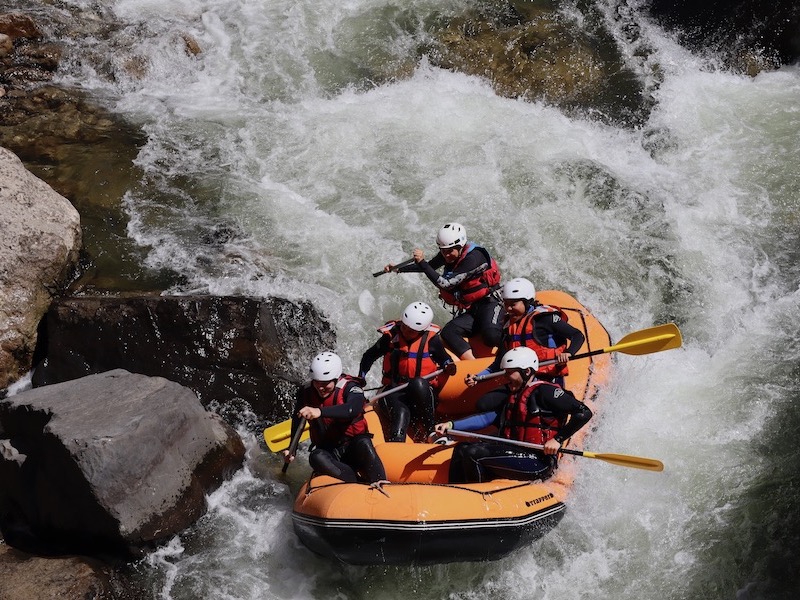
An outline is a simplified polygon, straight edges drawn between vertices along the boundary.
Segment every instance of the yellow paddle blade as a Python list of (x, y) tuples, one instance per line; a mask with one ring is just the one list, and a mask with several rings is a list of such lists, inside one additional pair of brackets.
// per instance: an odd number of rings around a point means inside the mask
[(636, 468), (660, 472), (664, 469), (663, 463), (659, 460), (642, 457), (619, 454), (607, 453), (598, 453), (583, 451), (582, 456), (589, 458), (594, 458), (620, 466)]
[(631, 355), (640, 355), (678, 348), (682, 345), (682, 337), (679, 329), (673, 322), (633, 332), (625, 336), (616, 344), (604, 349), (605, 353), (617, 351)]
[[(287, 420), (270, 427), (264, 430), (264, 438), (268, 448), (272, 452), (277, 452), (288, 449), (291, 442), (291, 420)], [(300, 439), (301, 442), (309, 439), (308, 425), (306, 424), (304, 431)]]

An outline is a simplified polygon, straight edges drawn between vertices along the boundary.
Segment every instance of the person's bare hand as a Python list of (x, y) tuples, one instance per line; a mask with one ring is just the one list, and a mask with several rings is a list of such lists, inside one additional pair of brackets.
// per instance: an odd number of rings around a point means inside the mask
[(302, 417), (308, 421), (314, 420), (320, 417), (321, 413), (320, 409), (315, 407), (305, 406), (298, 411), (298, 416)]
[(560, 450), (561, 444), (554, 438), (549, 439), (544, 445), (544, 453), (547, 455), (555, 455)]
[(445, 435), (448, 430), (452, 425), (452, 421), (440, 423), (435, 425), (434, 430), (437, 434), (441, 435)]

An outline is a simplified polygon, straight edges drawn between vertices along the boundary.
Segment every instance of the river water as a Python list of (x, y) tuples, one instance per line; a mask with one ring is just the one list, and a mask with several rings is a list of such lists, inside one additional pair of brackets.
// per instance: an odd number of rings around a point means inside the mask
[[(800, 172), (798, 165), (800, 70), (794, 66), (748, 78), (716, 67), (713, 57), (694, 57), (636, 11), (636, 3), (599, 2), (601, 13), (653, 105), (642, 125), (627, 127), (539, 103), (501, 98), (484, 80), (435, 68), (414, 54), (435, 20), (471, 5), (465, 0), (196, 0), (116, 0), (106, 3), (128, 27), (127, 46), (151, 65), (145, 76), (110, 79), (80, 63), (64, 69), (61, 78), (91, 89), (121, 115), (143, 127), (148, 137), (135, 162), (145, 175), (125, 196), (129, 235), (143, 250), (143, 272), (173, 271), (175, 293), (278, 295), (312, 300), (338, 329), (338, 350), (351, 370), (376, 335), (374, 329), (414, 299), (435, 305), (439, 323), (448, 319), (428, 284), (417, 275), (370, 276), (388, 262), (403, 260), (417, 245), (432, 253), (434, 233), (444, 222), (457, 221), (494, 252), (506, 277), (527, 276), (541, 289), (564, 288), (593, 310), (614, 337), (674, 319), (684, 334), (682, 349), (639, 357), (620, 355), (587, 444), (592, 450), (658, 457), (667, 467), (660, 474), (583, 461), (564, 521), (539, 543), (497, 563), (413, 568), (350, 568), (318, 558), (299, 545), (291, 529), (291, 499), (307, 468), (293, 466), (288, 482), (278, 477), (279, 463), (259, 446), (258, 432), (242, 431), (250, 447), (247, 468), (210, 497), (210, 511), (197, 526), (136, 566), (140, 585), (160, 599), (308, 599), (479, 598), (518, 599), (612, 598), (621, 599), (793, 598), (800, 587), (800, 452), (796, 443), (800, 419), (800, 268)], [(185, 53), (179, 34), (193, 35), (204, 51), (196, 57)], [(410, 73), (408, 78), (378, 77), (392, 71)]]

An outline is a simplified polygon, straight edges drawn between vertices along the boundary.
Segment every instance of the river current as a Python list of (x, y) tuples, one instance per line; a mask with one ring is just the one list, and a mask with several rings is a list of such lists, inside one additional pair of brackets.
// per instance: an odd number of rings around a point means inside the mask
[[(148, 135), (136, 161), (145, 176), (125, 197), (129, 236), (144, 250), (143, 270), (176, 272), (173, 293), (276, 295), (312, 301), (333, 322), (346, 367), (353, 370), (381, 324), (414, 299), (434, 305), (440, 324), (448, 319), (428, 282), (418, 275), (370, 276), (386, 263), (404, 260), (415, 246), (434, 253), (434, 232), (445, 222), (458, 221), (496, 256), (505, 277), (528, 276), (539, 289), (563, 289), (575, 295), (597, 315), (615, 340), (644, 327), (675, 320), (685, 337), (682, 349), (644, 356), (617, 355), (613, 377), (586, 443), (591, 450), (655, 457), (666, 463), (663, 474), (583, 461), (564, 521), (539, 543), (497, 563), (412, 568), (344, 567), (312, 555), (293, 537), (291, 500), (308, 467), (292, 467), (288, 485), (253, 431), (241, 430), (250, 447), (246, 468), (211, 496), (209, 513), (195, 527), (137, 565), (139, 584), (161, 599), (521, 599), (758, 599), (794, 597), (800, 586), (800, 451), (796, 442), (800, 422), (800, 271), (799, 68), (787, 67), (751, 78), (720, 69), (712, 56), (694, 56), (637, 12), (635, 3), (600, 2), (601, 14), (653, 104), (643, 124), (627, 126), (533, 102), (502, 98), (482, 79), (439, 69), (412, 55), (436, 17), (460, 12), (467, 0), (346, 0), (114, 0), (105, 4), (131, 29), (130, 42), (151, 66), (143, 77), (111, 81), (79, 63), (59, 76), (89, 89)], [(370, 73), (410, 62), (410, 77), (376, 83)], [(190, 33), (204, 50), (197, 56), (187, 55), (174, 32)], [(639, 32), (635, 42), (625, 38), (633, 22)]]

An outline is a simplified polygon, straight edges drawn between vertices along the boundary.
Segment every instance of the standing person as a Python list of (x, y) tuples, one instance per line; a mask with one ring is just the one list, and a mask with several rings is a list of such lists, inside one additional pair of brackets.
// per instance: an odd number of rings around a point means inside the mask
[[(332, 352), (322, 352), (313, 359), (310, 367), (311, 379), (298, 391), (292, 421), (292, 439), (302, 419), (308, 420), (312, 445), (309, 462), (315, 473), (328, 475), (352, 484), (362, 478), (371, 483), (383, 483), (386, 478), (384, 467), (375, 450), (363, 413), (366, 400), (361, 387), (354, 377), (344, 374), (340, 357)], [(284, 460), (290, 463), (295, 457), (285, 449)]]
[[(502, 332), (501, 321), (502, 308), (496, 292), (499, 286), (500, 274), (497, 264), (485, 248), (468, 241), (465, 228), (460, 223), (447, 223), (439, 231), (435, 240), (440, 252), (428, 262), (422, 249), (415, 249), (413, 253), (414, 264), (397, 268), (392, 264), (384, 266), (384, 272), (395, 270), (400, 273), (411, 272), (423, 272), (439, 290), (440, 297), (457, 314), (441, 331), (442, 340), (462, 360), (475, 359), (474, 352), (465, 339), (479, 334), (484, 344), (491, 349), (499, 345)], [(441, 275), (436, 271), (440, 268), (444, 268)]]
[(406, 307), (400, 320), (389, 321), (377, 330), (383, 335), (362, 355), (358, 374), (363, 380), (377, 358), (383, 357), (382, 386), (393, 387), (407, 383), (408, 387), (380, 399), (380, 405), (389, 417), (389, 428), (386, 441), (405, 442), (407, 429), (411, 423), (414, 441), (424, 441), (426, 435), (433, 427), (437, 392), (443, 383), (441, 375), (431, 379), (424, 379), (425, 376), (439, 369), (445, 369), (451, 374), (455, 374), (455, 365), (445, 350), (439, 336), (439, 327), (433, 324), (433, 310), (424, 302), (414, 302)]
[[(567, 315), (559, 308), (541, 304), (535, 298), (535, 287), (529, 280), (524, 278), (516, 278), (504, 283), (501, 293), (506, 314), (503, 325), (501, 347), (491, 365), (483, 371), (474, 375), (468, 375), (465, 379), (466, 384), (471, 387), (478, 383), (477, 377), (500, 371), (500, 365), (504, 352), (516, 347), (524, 346), (534, 350), (540, 362), (555, 360), (554, 364), (539, 367), (537, 378), (552, 382), (564, 387), (564, 378), (568, 373), (567, 361), (581, 349), (585, 339), (584, 333), (569, 324)], [(499, 388), (489, 392), (479, 399), (477, 406), (479, 411), (492, 410), (504, 402), (508, 393), (507, 389)]]
[(504, 354), (501, 363), (509, 382), (507, 402), (497, 411), (478, 414), (462, 419), (436, 425), (435, 432), (442, 436), (450, 429), (473, 431), (495, 424), (500, 438), (543, 445), (543, 451), (524, 449), (497, 442), (458, 443), (454, 449), (450, 470), (450, 482), (455, 483), (480, 482), (500, 477), (525, 480), (545, 479), (551, 476), (557, 465), (557, 454), (563, 443), (586, 424), (592, 417), (592, 411), (570, 393), (557, 385), (537, 378), (538, 358), (531, 348), (515, 347)]

